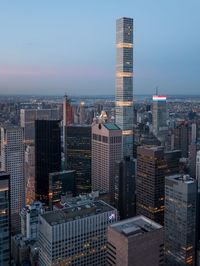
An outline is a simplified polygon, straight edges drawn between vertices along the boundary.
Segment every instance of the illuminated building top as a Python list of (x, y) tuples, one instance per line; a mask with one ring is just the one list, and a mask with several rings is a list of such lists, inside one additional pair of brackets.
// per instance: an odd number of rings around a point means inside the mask
[(153, 101), (166, 101), (167, 99), (167, 97), (165, 96), (158, 95), (154, 95), (152, 98)]

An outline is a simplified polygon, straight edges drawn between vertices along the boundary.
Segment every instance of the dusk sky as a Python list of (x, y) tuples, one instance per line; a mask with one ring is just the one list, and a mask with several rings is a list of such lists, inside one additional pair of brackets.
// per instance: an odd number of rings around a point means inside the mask
[(114, 94), (115, 88), (115, 23), (116, 19), (123, 16), (134, 18), (134, 94), (153, 94), (157, 85), (161, 94), (200, 94), (200, 0), (96, 0), (78, 0), (74, 1), (66, 0), (19, 0), (15, 1), (7, 0), (0, 0), (0, 94), (57, 94), (62, 95), (66, 92), (72, 95), (83, 94)]

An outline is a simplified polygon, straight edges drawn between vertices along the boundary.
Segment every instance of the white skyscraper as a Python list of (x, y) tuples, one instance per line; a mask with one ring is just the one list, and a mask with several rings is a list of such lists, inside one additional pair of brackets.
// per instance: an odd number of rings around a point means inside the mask
[(133, 150), (133, 19), (131, 18), (122, 17), (116, 21), (116, 123), (122, 131), (123, 139), (123, 147), (122, 156), (132, 156)]
[(92, 124), (92, 168), (91, 166), (92, 172), (92, 191), (99, 191), (103, 193), (112, 193), (112, 195), (114, 191), (114, 187), (115, 167), (116, 167), (115, 162), (121, 160), (122, 148), (122, 132), (120, 128), (116, 124), (110, 123), (102, 123), (97, 121)]
[(39, 260), (39, 265), (44, 266), (59, 265), (90, 266), (94, 265), (99, 266), (104, 266), (106, 258), (106, 249), (107, 237), (106, 232), (109, 224), (111, 224), (117, 221), (117, 210), (109, 205), (102, 201), (98, 201), (84, 200), (84, 202), (79, 202), (73, 204), (73, 206), (58, 211), (48, 212), (40, 216), (39, 229), (39, 243), (40, 247)]
[(9, 174), (10, 174), (10, 183), (11, 205), (11, 225), (16, 229), (20, 229), (20, 223), (19, 214), (21, 210), (25, 204), (25, 189), (24, 166), (24, 138), (23, 129), (19, 127), (2, 127), (1, 130), (1, 169)]

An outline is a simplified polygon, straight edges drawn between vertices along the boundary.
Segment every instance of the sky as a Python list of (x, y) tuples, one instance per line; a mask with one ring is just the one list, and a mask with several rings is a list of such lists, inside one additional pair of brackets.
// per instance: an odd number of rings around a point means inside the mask
[(134, 18), (134, 94), (153, 94), (158, 85), (160, 94), (200, 94), (200, 18), (199, 14), (200, 0), (84, 0), (19, 0), (15, 1), (9, 0), (0, 0), (0, 94), (43, 94), (62, 95), (66, 93), (70, 95), (91, 95), (114, 94), (115, 90), (115, 27), (116, 19), (124, 16)]

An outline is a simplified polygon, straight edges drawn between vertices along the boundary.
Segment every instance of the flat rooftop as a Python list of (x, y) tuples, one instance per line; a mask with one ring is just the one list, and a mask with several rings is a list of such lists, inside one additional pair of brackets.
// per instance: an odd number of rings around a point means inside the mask
[(51, 226), (64, 223), (78, 219), (81, 219), (90, 216), (97, 215), (110, 211), (115, 210), (115, 208), (100, 200), (96, 201), (90, 201), (78, 204), (76, 206), (65, 208), (65, 209), (48, 212), (45, 213), (41, 215)]
[(162, 227), (161, 225), (141, 215), (115, 223), (109, 226), (111, 227), (111, 228), (124, 235), (128, 237), (131, 236), (135, 236), (140, 234), (144, 234), (158, 229), (161, 229)]
[(191, 178), (190, 175), (184, 174), (186, 175), (176, 174), (175, 175), (167, 176), (166, 179), (174, 181), (183, 182), (181, 183), (190, 184), (196, 182), (194, 178), (193, 180), (192, 176)]

